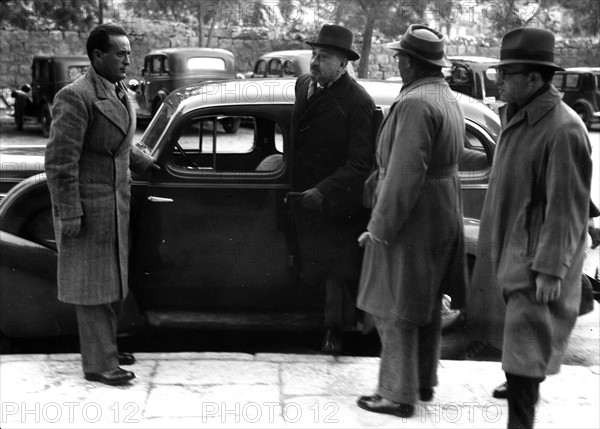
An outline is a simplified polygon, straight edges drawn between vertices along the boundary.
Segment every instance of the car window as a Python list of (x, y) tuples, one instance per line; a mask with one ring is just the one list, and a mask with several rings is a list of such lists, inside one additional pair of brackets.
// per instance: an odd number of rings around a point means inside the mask
[(272, 120), (258, 117), (246, 116), (206, 116), (186, 120), (172, 136), (173, 148), (168, 164), (175, 171), (197, 172), (201, 174), (223, 174), (230, 173), (238, 175), (245, 173), (254, 174), (269, 174), (279, 171), (283, 168), (283, 137), (278, 125)]
[(595, 76), (595, 82), (596, 88), (600, 89), (600, 74), (596, 75)]
[(564, 89), (567, 90), (571, 89), (569, 90), (577, 89), (579, 86), (580, 79), (580, 75), (571, 73), (569, 73), (565, 75), (565, 82)]
[(277, 59), (273, 59), (271, 60), (270, 60), (268, 65), (267, 76), (270, 77), (279, 77), (283, 75), (282, 72), (282, 65), (281, 60)]
[[(481, 131), (471, 126), (466, 127), (463, 155), (459, 163), (459, 173), (463, 182), (472, 179), (478, 179), (481, 174), (487, 174), (486, 172), (489, 168), (491, 164), (492, 150), (493, 152), (492, 143)], [(475, 171), (479, 173), (474, 174)]]
[(266, 66), (267, 64), (265, 60), (259, 60), (256, 65), (255, 68), (254, 74), (258, 77), (264, 77), (266, 74)]
[(67, 70), (67, 74), (69, 78), (69, 81), (73, 81), (87, 72), (88, 66), (86, 65), (84, 66), (69, 66)]
[(291, 77), (296, 76), (296, 72), (295, 67), (293, 62), (289, 60), (286, 60), (283, 64), (282, 72), (282, 76), (285, 77)]
[(226, 71), (226, 65), (225, 60), (221, 58), (211, 57), (193, 57), (188, 59), (187, 64), (188, 70), (213, 70)]
[(552, 85), (556, 87), (558, 90), (562, 90), (564, 74), (560, 73), (556, 73), (554, 76), (552, 81)]

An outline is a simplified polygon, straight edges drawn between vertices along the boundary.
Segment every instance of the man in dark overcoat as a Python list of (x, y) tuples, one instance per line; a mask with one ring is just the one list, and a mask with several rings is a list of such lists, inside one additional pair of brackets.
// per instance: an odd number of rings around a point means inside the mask
[(461, 307), (465, 298), (467, 278), (460, 179), (458, 175), (458, 164), (463, 152), (465, 133), (464, 111), (443, 77), (442, 68), (452, 66), (444, 52), (444, 35), (424, 25), (411, 25), (400, 41), (387, 45), (396, 52), (395, 57), (404, 85), (380, 128), (377, 139), (376, 161), (378, 176), (372, 200), (372, 214), (366, 230), (358, 239), (365, 250), (359, 286), (358, 307), (373, 316), (381, 341), (381, 360), (377, 393), (359, 398), (358, 406), (369, 411), (407, 417), (413, 414), (417, 400), (431, 401), (437, 382), (437, 368), (440, 354), (442, 294), (451, 295), (453, 306)]
[(122, 79), (126, 77), (131, 55), (130, 43), (123, 29), (113, 25), (100, 25), (91, 32), (86, 46), (91, 65), (86, 74), (57, 93), (53, 105), (50, 137), (45, 154), (45, 166), (52, 203), (54, 226), (58, 250), (58, 300), (75, 305), (78, 323), (83, 370), (86, 379), (112, 385), (124, 384), (135, 377), (134, 373), (120, 368), (119, 364), (132, 364), (135, 360), (132, 355), (117, 352), (117, 312), (128, 291), (129, 220), (130, 204), (130, 167), (140, 172), (155, 167), (153, 160), (131, 145), (136, 125), (135, 111), (129, 100)]
[(569, 337), (578, 316), (581, 297), (581, 277), (586, 245), (587, 226), (590, 209), (590, 191), (592, 167), (590, 142), (585, 126), (577, 114), (562, 101), (562, 96), (551, 83), (555, 70), (563, 70), (554, 63), (554, 34), (548, 30), (535, 28), (520, 28), (507, 33), (502, 40), (500, 62), (494, 70), (500, 98), (507, 103), (500, 110), (502, 128), (493, 161), (494, 171), (483, 207), (477, 255), (467, 313), (473, 337), (495, 343), (500, 339), (502, 344), (502, 367), (505, 372), (509, 410), (508, 428), (532, 428), (539, 394), (539, 385), (546, 377), (559, 371), (567, 346)]
[(312, 47), (311, 73), (298, 78), (295, 89), (296, 100), (292, 116), (293, 161), (293, 180), (295, 190), (303, 193), (294, 213), (299, 236), (302, 262), (306, 280), (325, 283), (325, 333), (322, 350), (326, 353), (338, 353), (341, 349), (341, 328), (354, 322), (355, 302), (353, 290), (357, 282), (360, 266), (360, 250), (355, 241), (366, 223), (368, 211), (361, 203), (363, 183), (372, 167), (374, 151), (374, 141), (377, 125), (375, 104), (371, 97), (347, 72), (348, 60), (358, 60), (359, 56), (352, 48), (353, 35), (351, 31), (338, 25), (324, 25), (315, 40), (307, 43)]

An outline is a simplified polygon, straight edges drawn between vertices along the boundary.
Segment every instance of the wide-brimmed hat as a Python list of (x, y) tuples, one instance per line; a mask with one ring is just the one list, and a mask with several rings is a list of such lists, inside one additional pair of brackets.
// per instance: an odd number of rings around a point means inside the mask
[(406, 31), (400, 41), (386, 44), (389, 49), (392, 49), (420, 59), (430, 64), (442, 67), (451, 67), (452, 64), (445, 54), (444, 50), (445, 42), (444, 40), (445, 36), (439, 32), (427, 26), (418, 24), (412, 24)]
[(518, 28), (507, 33), (503, 36), (501, 44), (500, 62), (497, 66), (512, 64), (531, 64), (547, 66), (559, 70), (564, 70), (563, 68), (555, 64), (554, 48), (555, 46), (555, 36), (551, 31), (539, 28)]
[(334, 48), (345, 53), (348, 59), (352, 61), (360, 59), (360, 55), (352, 49), (353, 35), (351, 31), (343, 26), (327, 24), (320, 29), (316, 39), (306, 43), (310, 46)]

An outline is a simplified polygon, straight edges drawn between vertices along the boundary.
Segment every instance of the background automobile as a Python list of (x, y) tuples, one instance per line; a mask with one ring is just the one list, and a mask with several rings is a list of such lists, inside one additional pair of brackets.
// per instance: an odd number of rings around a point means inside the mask
[(51, 107), (55, 94), (63, 87), (85, 73), (90, 63), (87, 56), (71, 56), (35, 55), (32, 62), (32, 78), (31, 85), (25, 84), (19, 89), (13, 91), (11, 95), (15, 99), (14, 106), (14, 116), (16, 128), (22, 131), (25, 120), (34, 120), (42, 125), (43, 136), (48, 137), (52, 118), (51, 113)]
[[(291, 148), (290, 123), (294, 100), (294, 79), (253, 79), (201, 84), (179, 89), (167, 97), (137, 145), (155, 157), (162, 169), (147, 177), (135, 177), (132, 186), (132, 247), (130, 267), (131, 292), (122, 329), (144, 324), (161, 327), (256, 329), (320, 329), (322, 324), (322, 289), (315, 281), (320, 262), (330, 254), (331, 249), (315, 248), (299, 240), (293, 227), (294, 205), (283, 201), (291, 187)], [(0, 277), (0, 330), (7, 337), (53, 336), (75, 334), (76, 324), (73, 307), (56, 300), (56, 245), (52, 227), (51, 206), (44, 173), (29, 178), (15, 186), (0, 205)], [(500, 128), (498, 119), (491, 110), (463, 95), (456, 94), (466, 113), (466, 147), (474, 156), (460, 165), (465, 211), (465, 225), (469, 253), (473, 254), (476, 244), (479, 217), (489, 176), (495, 140)], [(388, 110), (402, 84), (382, 81), (359, 81), (374, 98), (381, 109)], [(225, 117), (243, 119), (243, 125), (237, 134), (223, 133), (216, 124)]]
[[(253, 71), (249, 77), (258, 78), (274, 78), (297, 77), (301, 76), (310, 72), (310, 61), (312, 54), (312, 50), (308, 49), (302, 50), (288, 50), (276, 51), (265, 54), (256, 61)], [(349, 75), (355, 78), (353, 63), (349, 62), (347, 68)]]
[(481, 101), (497, 113), (499, 107), (504, 103), (498, 100), (498, 92), (496, 84), (486, 76), (486, 70), (492, 65), (496, 64), (500, 61), (491, 57), (468, 56), (450, 56), (449, 59), (453, 65), (450, 69), (444, 69), (446, 79), (452, 89)]
[[(206, 81), (216, 81), (233, 79), (237, 77), (234, 54), (227, 50), (211, 48), (189, 48), (170, 48), (153, 50), (144, 57), (144, 65), (141, 71), (142, 78), (141, 82), (130, 81), (130, 86), (136, 93), (136, 101), (138, 105), (137, 116), (141, 119), (149, 119), (154, 115), (167, 95), (174, 90), (181, 87)], [(236, 132), (240, 122), (233, 121), (225, 121), (221, 124), (227, 132)]]
[(577, 67), (573, 68), (568, 68), (564, 71), (560, 71), (556, 73), (552, 82), (557, 89), (563, 93), (563, 101), (575, 110), (579, 115), (588, 129), (591, 129), (593, 123), (600, 123), (600, 67)]

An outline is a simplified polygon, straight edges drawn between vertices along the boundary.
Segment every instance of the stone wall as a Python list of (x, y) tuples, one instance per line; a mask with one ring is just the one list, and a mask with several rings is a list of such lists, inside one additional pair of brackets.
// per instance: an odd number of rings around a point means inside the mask
[[(0, 29), (0, 88), (14, 88), (31, 80), (31, 60), (35, 54), (85, 54), (85, 44), (88, 34), (71, 31), (31, 31)], [(262, 28), (250, 30), (239, 28), (228, 28), (216, 31), (209, 46), (231, 50), (236, 55), (238, 70), (243, 73), (251, 70), (255, 60), (262, 54), (270, 51), (286, 49), (301, 49), (309, 47), (298, 37), (286, 37), (277, 32)], [(152, 49), (170, 47), (198, 46), (198, 37), (196, 31), (187, 25), (171, 22), (138, 21), (124, 26), (132, 43), (132, 77), (139, 77), (144, 55)], [(579, 66), (598, 66), (600, 62), (600, 43), (587, 41), (575, 43), (560, 42), (557, 46), (557, 62), (564, 67)], [(398, 74), (393, 58), (385, 46), (386, 41), (378, 39), (373, 43), (369, 61), (369, 78), (388, 78)], [(499, 58), (498, 41), (451, 41), (447, 49), (448, 55), (475, 55)]]

